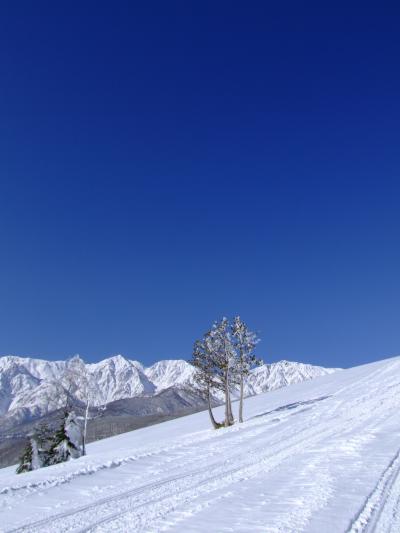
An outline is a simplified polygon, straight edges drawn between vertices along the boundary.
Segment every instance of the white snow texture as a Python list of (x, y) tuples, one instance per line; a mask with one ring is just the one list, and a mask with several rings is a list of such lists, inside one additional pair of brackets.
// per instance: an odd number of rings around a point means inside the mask
[[(12, 417), (15, 422), (19, 422), (44, 415), (65, 405), (65, 394), (60, 380), (65, 370), (65, 361), (51, 361), (13, 356), (0, 357), (0, 416)], [(121, 355), (116, 355), (98, 363), (86, 365), (90, 382), (90, 406), (100, 406), (116, 400), (154, 394), (170, 387), (193, 389), (194, 383), (193, 378), (194, 368), (184, 360), (168, 360), (160, 361), (145, 369), (139, 362), (126, 359)], [(283, 361), (269, 365), (263, 365), (252, 372), (248, 378), (245, 389), (246, 396), (256, 394), (329, 373), (335, 370), (299, 363)], [(73, 391), (77, 398), (84, 401), (81, 388), (77, 386)]]
[[(211, 430), (207, 412), (202, 412), (93, 443), (88, 446), (88, 455), (65, 463), (18, 475), (14, 467), (0, 470), (0, 528), (5, 532), (16, 531), (49, 533), (70, 531), (117, 532), (156, 532), (160, 531), (194, 533), (214, 532), (313, 533), (360, 532), (396, 533), (400, 532), (400, 356), (328, 375), (249, 398), (245, 402), (245, 423), (217, 430)], [(221, 419), (224, 411), (222, 407), (215, 409), (216, 418)]]

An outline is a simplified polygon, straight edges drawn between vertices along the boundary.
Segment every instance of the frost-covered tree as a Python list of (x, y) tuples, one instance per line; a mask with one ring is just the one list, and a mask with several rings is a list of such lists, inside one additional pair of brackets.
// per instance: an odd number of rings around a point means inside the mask
[(52, 440), (52, 436), (50, 430), (46, 424), (42, 423), (34, 431), (30, 436), (20, 461), (17, 471), (19, 473), (37, 469), (47, 465), (49, 457), (49, 450)]
[[(243, 407), (244, 381), (251, 369), (263, 362), (254, 355), (255, 347), (259, 340), (256, 334), (248, 329), (247, 325), (237, 315), (231, 323), (226, 317), (214, 323), (211, 329), (203, 337), (202, 341), (196, 341), (191, 362), (196, 369), (195, 380), (207, 399), (209, 413), (214, 429), (222, 425), (227, 426), (234, 424), (234, 419), (232, 411), (231, 393), (238, 385), (240, 389), (239, 414), (239, 421), (243, 423)], [(225, 402), (225, 415), (223, 425), (216, 422), (211, 409), (211, 395), (214, 390), (223, 391)]]
[(251, 369), (258, 365), (262, 364), (262, 360), (257, 358), (254, 352), (256, 346), (259, 340), (256, 334), (248, 329), (247, 325), (246, 325), (239, 316), (235, 317), (231, 326), (231, 331), (236, 357), (236, 370), (239, 376), (240, 393), (239, 408), (239, 422), (243, 422), (243, 407), (244, 379), (249, 373)]
[(232, 425), (234, 422), (231, 403), (231, 390), (238, 382), (238, 376), (236, 366), (236, 360), (233, 342), (228, 319), (224, 318), (220, 322), (215, 322), (211, 329), (204, 335), (202, 340), (195, 343), (192, 363), (196, 369), (195, 379), (206, 395), (209, 408), (210, 417), (213, 425), (216, 428), (221, 426), (213, 417), (211, 409), (211, 392), (218, 389), (224, 393), (225, 403), (225, 409), (224, 426)]
[(82, 455), (81, 444), (82, 437), (80, 424), (79, 423), (74, 412), (65, 410), (64, 414), (61, 421), (61, 425), (54, 435), (48, 454), (48, 459), (47, 464), (50, 465), (62, 462), (67, 461), (71, 458), (76, 458)]
[(238, 376), (236, 362), (235, 350), (228, 319), (224, 317), (221, 321), (215, 323), (211, 331), (211, 336), (210, 343), (212, 347), (215, 368), (219, 381), (223, 384), (223, 388), (225, 399), (225, 414), (224, 425), (229, 426), (233, 424), (234, 420), (231, 403), (231, 391), (234, 386), (238, 384)]
[(210, 343), (210, 332), (207, 332), (201, 341), (197, 340), (194, 345), (193, 354), (192, 358), (190, 362), (196, 369), (194, 376), (195, 381), (200, 391), (205, 398), (207, 402), (208, 411), (212, 425), (216, 429), (223, 425), (215, 420), (212, 410), (211, 399), (212, 391), (221, 389), (221, 382), (217, 379), (217, 375), (213, 359), (213, 354)]
[(20, 461), (16, 471), (18, 474), (34, 470), (36, 465), (37, 449), (36, 443), (33, 438), (29, 438), (29, 439), (20, 458)]
[(52, 443), (52, 432), (46, 423), (42, 423), (37, 427), (36, 427), (33, 434), (33, 438), (36, 444), (37, 448), (37, 456), (39, 468), (47, 465), (49, 457), (49, 450)]
[(68, 360), (66, 366), (64, 374), (64, 378), (65, 385), (70, 394), (74, 394), (77, 398), (83, 402), (84, 406), (83, 426), (82, 437), (82, 455), (86, 455), (86, 447), (87, 427), (90, 407), (92, 403), (93, 392), (89, 374), (86, 365), (79, 355), (76, 355)]

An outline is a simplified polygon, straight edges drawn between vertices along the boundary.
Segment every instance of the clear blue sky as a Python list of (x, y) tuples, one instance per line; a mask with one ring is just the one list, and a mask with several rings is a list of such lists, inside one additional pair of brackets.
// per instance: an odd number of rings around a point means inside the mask
[(0, 12), (0, 352), (59, 359), (77, 352), (91, 362), (116, 352), (149, 363), (161, 358), (189, 357), (194, 342), (217, 317), (239, 314), (261, 335), (260, 354), (268, 361), (284, 358), (332, 366), (349, 366), (400, 353), (400, 9), (396, 4), (269, 2), (9, 2), (2, 2)]

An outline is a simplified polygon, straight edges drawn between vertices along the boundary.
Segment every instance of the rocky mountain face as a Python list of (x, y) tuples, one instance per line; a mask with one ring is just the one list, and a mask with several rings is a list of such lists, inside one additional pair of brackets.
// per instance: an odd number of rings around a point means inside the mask
[[(184, 360), (162, 360), (147, 368), (138, 362), (127, 359), (119, 354), (97, 363), (85, 365), (90, 386), (91, 406), (96, 407), (104, 406), (121, 399), (144, 398), (138, 403), (148, 415), (145, 398), (156, 396), (168, 389), (174, 389), (174, 393), (181, 398), (184, 405), (189, 396), (189, 405), (200, 407), (204, 401), (195, 394), (194, 368)], [(0, 433), (2, 422), (12, 419), (13, 423), (20, 423), (41, 417), (64, 406), (66, 401), (66, 390), (63, 381), (66, 365), (66, 361), (50, 361), (12, 356), (0, 357)], [(265, 364), (251, 371), (245, 383), (245, 394), (249, 396), (276, 389), (291, 384), (314, 378), (336, 370), (294, 362), (281, 361), (277, 363)], [(79, 403), (82, 399), (78, 386), (74, 394), (74, 399)], [(163, 409), (159, 406), (161, 411), (167, 413), (167, 408)], [(215, 402), (220, 399), (216, 395)], [(149, 406), (155, 402), (148, 402)]]

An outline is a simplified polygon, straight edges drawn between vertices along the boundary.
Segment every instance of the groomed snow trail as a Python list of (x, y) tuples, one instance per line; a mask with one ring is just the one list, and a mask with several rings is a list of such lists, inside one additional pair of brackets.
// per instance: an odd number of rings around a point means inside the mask
[[(201, 413), (95, 443), (89, 446), (89, 456), (68, 463), (17, 476), (9, 469), (0, 470), (0, 524), (4, 532), (119, 531), (149, 532), (166, 531), (202, 532), (206, 531), (271, 532), (343, 532), (356, 533), (376, 531), (384, 533), (400, 531), (400, 357), (352, 369), (248, 399), (245, 403), (246, 423), (217, 431), (208, 429), (207, 413)], [(215, 410), (220, 418), (222, 410)]]
[(371, 532), (384, 533), (398, 533), (400, 530), (400, 448), (383, 473), (351, 527), (348, 533), (367, 533)]

